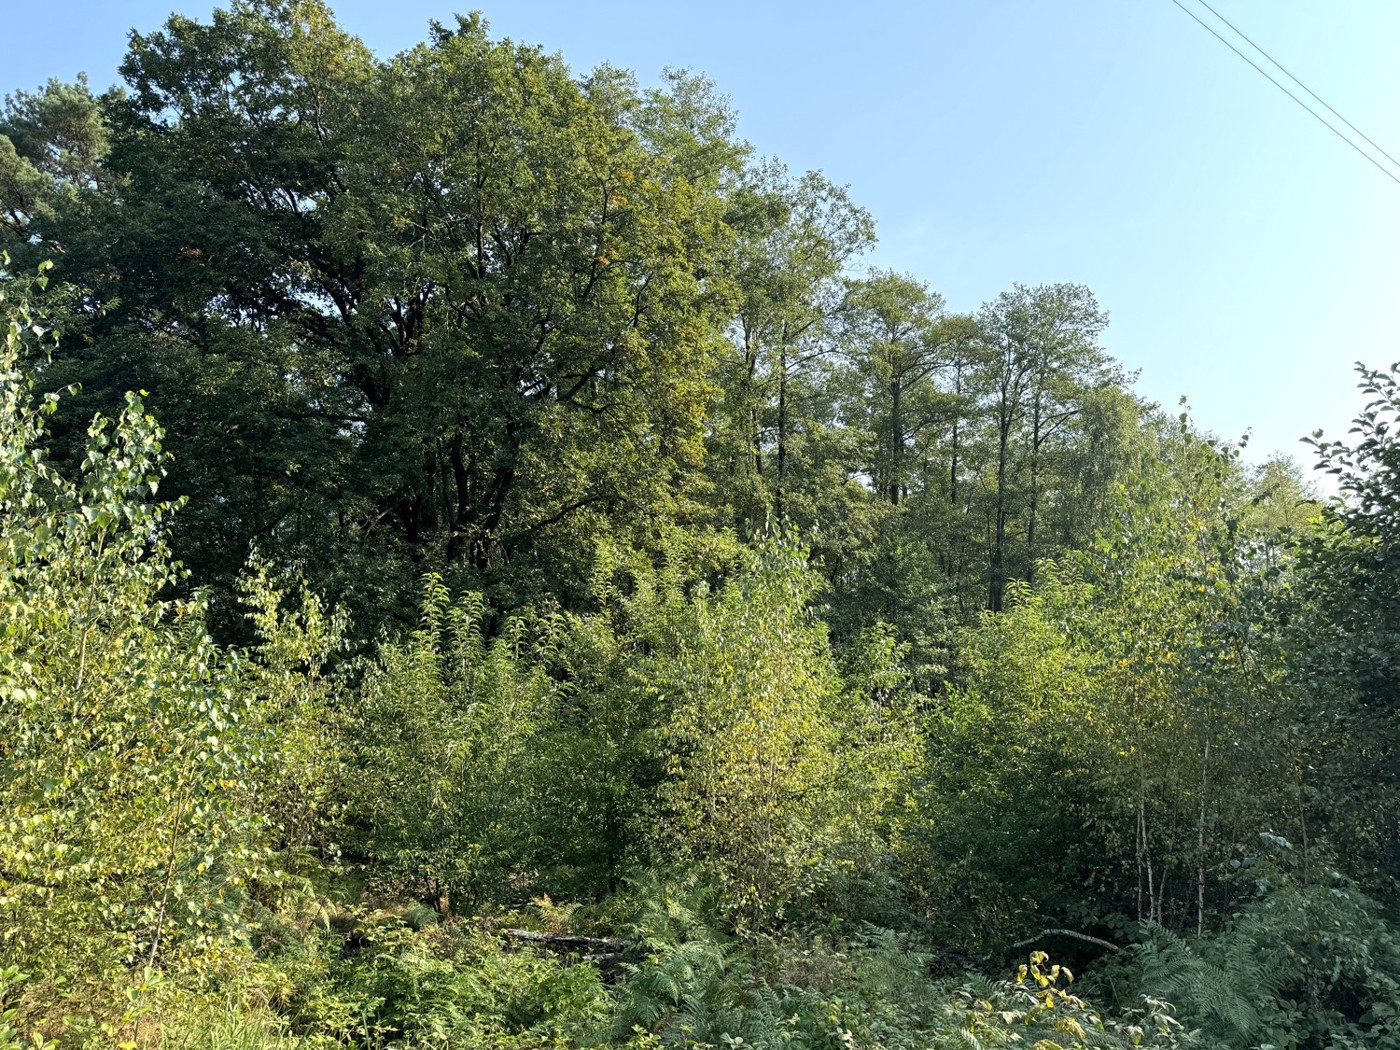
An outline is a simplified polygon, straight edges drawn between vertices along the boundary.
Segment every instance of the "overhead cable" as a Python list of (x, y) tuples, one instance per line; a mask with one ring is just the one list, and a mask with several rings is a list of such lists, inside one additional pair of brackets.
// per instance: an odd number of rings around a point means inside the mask
[(1313, 109), (1206, 22), (1179, 0), (1172, 0), (1172, 2), (1307, 112), (1345, 143), (1399, 186), (1400, 178)]
[(1244, 40), (1309, 95), (1400, 170), (1400, 162), (1312, 90), (1251, 38), (1221, 14), (1205, 0), (1198, 0), (1207, 10)]

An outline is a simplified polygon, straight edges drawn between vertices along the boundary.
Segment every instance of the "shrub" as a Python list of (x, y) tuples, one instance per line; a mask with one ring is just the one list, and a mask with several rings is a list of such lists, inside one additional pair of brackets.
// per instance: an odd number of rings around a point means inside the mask
[(238, 690), (237, 664), (225, 660), (204, 631), (201, 604), (166, 597), (178, 573), (163, 542), (170, 505), (154, 502), (164, 462), (160, 430), (133, 394), (118, 418), (93, 420), (79, 478), (65, 477), (50, 464), (43, 449), (46, 416), (57, 406), (56, 394), (36, 401), (26, 370), (52, 338), (31, 300), (32, 285), (10, 279), (0, 286), (5, 328), (0, 357), (0, 680), (0, 952), (53, 990), (64, 981), (64, 997), (106, 999), (125, 974), (156, 965), (207, 967), (229, 946), (254, 857), (248, 843), (252, 825), (233, 803), (255, 756), (246, 732), (247, 697)]

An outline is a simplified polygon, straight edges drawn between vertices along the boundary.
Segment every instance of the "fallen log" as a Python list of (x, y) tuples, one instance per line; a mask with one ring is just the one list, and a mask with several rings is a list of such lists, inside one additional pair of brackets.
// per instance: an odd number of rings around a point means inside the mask
[[(1120, 946), (1095, 936), (1076, 931), (1063, 928), (1046, 928), (1033, 936), (1017, 942), (1009, 946), (1008, 950), (1014, 950), (1034, 944), (1048, 936), (1057, 936), (1070, 938), (1095, 945), (1116, 953), (1125, 950)], [(981, 964), (990, 961), (996, 953), (978, 958)]]
[(566, 951), (584, 951), (599, 959), (605, 959), (611, 956), (619, 956), (633, 946), (633, 942), (609, 938), (602, 938), (574, 935), (541, 933), (520, 929), (504, 929), (504, 934), (512, 939), (531, 942)]

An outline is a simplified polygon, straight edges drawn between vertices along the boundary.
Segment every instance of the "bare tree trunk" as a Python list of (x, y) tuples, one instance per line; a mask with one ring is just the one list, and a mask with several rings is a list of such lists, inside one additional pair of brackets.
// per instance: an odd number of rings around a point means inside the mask
[(901, 415), (902, 411), (902, 389), (899, 379), (894, 379), (891, 384), (890, 459), (890, 476), (888, 480), (888, 493), (891, 504), (896, 506), (900, 502), (901, 488), (902, 455), (904, 439)]
[(1205, 874), (1205, 832), (1207, 805), (1208, 777), (1208, 765), (1210, 754), (1210, 740), (1208, 736), (1204, 745), (1202, 760), (1200, 798), (1198, 817), (1197, 898), (1198, 917), (1197, 930), (1198, 937), (1203, 935), (1204, 926)]
[(786, 343), (780, 348), (779, 361), (779, 375), (776, 465), (776, 479), (774, 491), (774, 507), (776, 518), (781, 519), (784, 513), (784, 492), (787, 454), (788, 404), (788, 384)]
[(949, 503), (953, 509), (957, 509), (958, 472), (959, 462), (959, 431), (958, 422), (955, 418), (952, 429), (951, 442)]
[(1145, 882), (1145, 842), (1146, 838), (1144, 809), (1141, 794), (1139, 794), (1138, 803), (1136, 838), (1137, 892), (1137, 915), (1138, 921), (1142, 921), (1144, 917), (1143, 911)]
[[(1144, 753), (1141, 738), (1136, 743), (1139, 777), (1137, 807), (1138, 916), (1140, 921), (1143, 917), (1144, 889), (1146, 897), (1146, 916), (1149, 921), (1157, 921), (1158, 908), (1158, 896), (1151, 856), (1146, 811), (1146, 782)], [(1134, 694), (1134, 709), (1138, 705)]]
[(1302, 852), (1302, 874), (1304, 888), (1310, 884), (1309, 860), (1309, 844), (1306, 814), (1306, 796), (1304, 784), (1305, 773), (1307, 768), (1305, 757), (1299, 761), (1298, 780), (1298, 814)]
[(1042, 418), (1041, 396), (1038, 390), (1033, 407), (1030, 468), (1030, 486), (1027, 525), (1027, 580), (1033, 583), (1035, 571), (1035, 546), (1039, 493), (1040, 458)]
[(991, 555), (989, 594), (989, 608), (994, 612), (1001, 612), (1006, 581), (1005, 577), (1006, 501), (1006, 465), (1008, 434), (1003, 426), (998, 461), (994, 540)]

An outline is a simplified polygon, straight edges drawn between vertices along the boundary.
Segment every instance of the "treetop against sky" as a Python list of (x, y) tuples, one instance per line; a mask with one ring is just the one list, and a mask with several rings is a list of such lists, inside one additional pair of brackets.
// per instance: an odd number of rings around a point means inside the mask
[[(951, 309), (969, 311), (1014, 282), (1076, 281), (1089, 285), (1112, 314), (1105, 345), (1129, 368), (1142, 370), (1138, 391), (1167, 405), (1188, 394), (1199, 422), (1232, 439), (1252, 427), (1252, 456), (1281, 450), (1308, 459), (1297, 439), (1318, 427), (1340, 436), (1359, 407), (1351, 372), (1353, 361), (1382, 365), (1397, 357), (1389, 294), (1400, 267), (1400, 187), (1358, 157), (1167, 0), (865, 5), (857, 16), (833, 4), (660, 6), (627, 0), (599, 10), (556, 0), (524, 0), (484, 11), (493, 32), (560, 51), (577, 72), (605, 62), (652, 77), (668, 66), (701, 70), (734, 100), (742, 133), (761, 154), (775, 154), (795, 170), (819, 168), (876, 216), (880, 242), (870, 262), (914, 273), (944, 295)], [(1400, 79), (1388, 50), (1400, 29), (1400, 8), (1383, 0), (1324, 6), (1295, 0), (1223, 0), (1214, 6), (1392, 154), (1400, 149), (1400, 123), (1391, 107)], [(97, 90), (114, 82), (129, 30), (152, 31), (169, 16), (171, 0), (58, 0), (9, 12), (12, 48), (0, 77), (6, 91), (86, 72)], [(384, 57), (423, 40), (430, 20), (450, 21), (454, 10), (437, 0), (405, 0), (393, 5), (344, 0), (334, 5), (339, 22)], [(214, 5), (188, 0), (179, 12), (204, 20)]]

